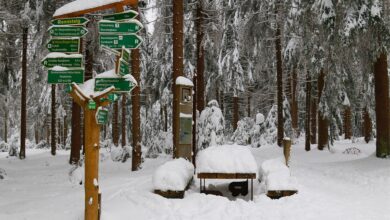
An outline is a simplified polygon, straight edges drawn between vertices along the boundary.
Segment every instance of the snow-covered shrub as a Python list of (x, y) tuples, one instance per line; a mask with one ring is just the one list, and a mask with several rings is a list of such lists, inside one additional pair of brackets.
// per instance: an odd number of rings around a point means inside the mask
[(264, 140), (263, 142), (262, 136), (265, 132), (265, 118), (263, 114), (259, 113), (256, 115), (256, 119), (255, 123), (252, 128), (251, 133), (251, 146), (254, 147), (259, 147), (266, 142)]
[(116, 147), (115, 146), (111, 148), (111, 159), (115, 162), (120, 162), (118, 161), (125, 162), (126, 162), (127, 159), (131, 157), (131, 147), (127, 146), (123, 147), (117, 146), (119, 147)]
[(150, 142), (150, 145), (146, 154), (146, 157), (151, 158), (155, 158), (160, 154), (164, 153), (165, 154), (170, 154), (172, 153), (173, 145), (173, 140), (172, 133), (171, 131), (165, 132), (161, 131), (156, 135), (158, 136), (154, 136), (148, 137), (152, 140)]
[(175, 191), (184, 191), (187, 186), (191, 180), (194, 174), (194, 167), (192, 163), (182, 158), (178, 158), (180, 159), (175, 159), (167, 162), (159, 167), (157, 169), (154, 173), (152, 178), (153, 184), (155, 189), (166, 191), (170, 190)]
[(253, 127), (255, 123), (253, 119), (249, 117), (246, 117), (237, 122), (237, 128), (232, 137), (233, 142), (240, 145), (247, 145), (251, 143), (251, 139)]
[(37, 149), (43, 149), (50, 148), (49, 142), (48, 144), (46, 140), (43, 140), (39, 142), (36, 146)]
[(216, 100), (213, 100), (208, 103), (206, 108), (201, 112), (198, 122), (199, 122), (197, 127), (198, 129), (198, 150), (204, 149), (211, 145), (219, 145), (223, 144), (224, 130), (224, 117), (220, 108)]
[(0, 152), (7, 152), (9, 149), (9, 144), (3, 141), (1, 142), (0, 143)]
[(0, 180), (5, 179), (7, 175), (5, 170), (1, 168), (0, 169)]
[(20, 139), (18, 134), (13, 134), (10, 139), (9, 142), (9, 156), (18, 156), (18, 151), (20, 143), (19, 144)]
[(262, 186), (266, 191), (271, 190), (297, 190), (297, 182), (296, 178), (291, 176), (290, 168), (286, 166), (284, 157), (278, 158), (267, 160), (262, 163), (259, 171), (259, 175), (261, 180)]
[(80, 162), (77, 164), (72, 166), (69, 172), (69, 180), (71, 183), (76, 185), (77, 184), (82, 185), (84, 178), (84, 167), (82, 165), (81, 159)]
[(347, 154), (358, 155), (361, 153), (361, 150), (355, 147), (349, 147), (351, 148), (347, 148), (344, 152), (343, 150), (343, 154)]
[(263, 139), (265, 143), (263, 144), (272, 144), (276, 142), (277, 138), (277, 105), (273, 105), (270, 111), (269, 112), (267, 117), (264, 123), (265, 132), (260, 136), (262, 136), (261, 139)]

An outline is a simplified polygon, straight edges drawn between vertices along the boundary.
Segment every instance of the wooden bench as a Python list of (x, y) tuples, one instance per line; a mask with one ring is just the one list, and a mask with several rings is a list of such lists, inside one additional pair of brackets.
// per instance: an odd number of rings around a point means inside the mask
[(206, 179), (244, 179), (249, 180), (250, 178), (251, 186), (251, 199), (253, 202), (253, 181), (256, 177), (256, 173), (198, 173), (197, 176), (200, 180), (200, 192), (207, 192), (206, 187)]

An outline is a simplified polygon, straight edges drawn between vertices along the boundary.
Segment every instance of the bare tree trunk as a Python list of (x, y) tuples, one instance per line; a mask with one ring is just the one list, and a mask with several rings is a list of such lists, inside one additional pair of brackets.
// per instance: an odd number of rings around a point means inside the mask
[(297, 89), (297, 83), (298, 81), (296, 68), (294, 68), (292, 75), (292, 85), (291, 104), (291, 110), (292, 124), (292, 128), (295, 136), (294, 138), (298, 137), (299, 136), (298, 117), (298, 108)]
[[(196, 133), (197, 129), (197, 95), (194, 95), (193, 98), (193, 113), (192, 111), (193, 116), (192, 137), (192, 159), (193, 166), (196, 167), (196, 163), (197, 145), (197, 137)], [(193, 77), (193, 81), (194, 85), (193, 90), (194, 94), (197, 94), (197, 77), (196, 73)]]
[(122, 95), (122, 110), (121, 125), (122, 127), (121, 132), (122, 130), (121, 139), (121, 143), (122, 147), (125, 147), (126, 145), (126, 100), (127, 102), (126, 97), (126, 95)]
[(375, 92), (376, 118), (377, 131), (376, 152), (376, 157), (382, 158), (386, 157), (390, 155), (389, 125), (389, 83), (387, 67), (387, 54), (383, 51), (376, 60), (374, 64), (374, 70)]
[(311, 114), (311, 144), (317, 144), (317, 108), (318, 102), (316, 98), (312, 96), (311, 103), (311, 110), (310, 108)]
[(24, 160), (26, 156), (25, 151), (26, 128), (26, 102), (27, 78), (26, 80), (27, 74), (27, 56), (28, 36), (28, 28), (26, 27), (27, 28), (23, 28), (23, 42), (22, 63), (22, 69), (21, 98), (21, 119), (20, 148), (19, 158)]
[(46, 141), (49, 146), (50, 143), (50, 124), (47, 124), (46, 127)]
[(234, 96), (233, 99), (233, 117), (232, 124), (234, 132), (237, 128), (238, 123), (239, 119), (239, 107), (238, 103), (239, 99), (237, 96)]
[(168, 130), (168, 118), (167, 107), (165, 104), (163, 107), (164, 121), (164, 132), (167, 132)]
[(117, 146), (118, 146), (119, 140), (119, 133), (118, 116), (118, 107), (118, 101), (115, 101), (113, 105), (113, 111), (112, 128), (112, 140), (114, 145)]
[(251, 117), (251, 94), (249, 90), (247, 100), (247, 106), (248, 104), (247, 109), (247, 117)]
[[(133, 76), (139, 84), (132, 92), (132, 128), (133, 134), (132, 139), (133, 137), (132, 166), (132, 171), (140, 170), (142, 161), (141, 138), (141, 134), (140, 129), (141, 125), (140, 104), (140, 84), (141, 80), (140, 75), (140, 49), (136, 49), (131, 51), (131, 59), (132, 57), (131, 63)], [(133, 9), (138, 11), (138, 8)]]
[(202, 0), (199, 0), (197, 6), (196, 15), (197, 17), (195, 22), (196, 32), (196, 36), (197, 58), (197, 62), (196, 81), (197, 79), (196, 98), (197, 102), (196, 107), (199, 112), (200, 112), (205, 108), (204, 89), (204, 65), (205, 67), (204, 60), (204, 48), (202, 44), (204, 35), (203, 26), (203, 17)]
[(351, 111), (351, 107), (350, 106), (346, 106), (344, 110), (344, 129), (345, 139), (351, 139), (352, 137), (352, 120), (351, 115), (352, 115)]
[(57, 134), (58, 132), (57, 139), (57, 143), (60, 144), (61, 144), (61, 136), (62, 138), (61, 132), (62, 128), (61, 130), (61, 121), (58, 117), (57, 120), (57, 127), (56, 131), (58, 131)]
[[(91, 38), (87, 38), (85, 45), (85, 75), (84, 77), (85, 81), (92, 79), (93, 75), (93, 68), (94, 58), (93, 49), (91, 48), (92, 40)], [(82, 153), (85, 154), (86, 141), (85, 139), (87, 135), (85, 133), (86, 120), (85, 117), (85, 113), (84, 111), (83, 126), (83, 148)], [(91, 26), (92, 25), (94, 21), (92, 19), (88, 24), (88, 26)]]
[(305, 149), (306, 151), (310, 151), (311, 149), (311, 130), (310, 132), (311, 125), (310, 127), (311, 119), (311, 110), (310, 112), (311, 106), (311, 78), (309, 73), (307, 73), (306, 90), (306, 99), (305, 114), (306, 112), (305, 119)]
[(69, 164), (76, 164), (78, 163), (80, 159), (81, 141), (81, 108), (78, 104), (73, 101), (72, 102), (72, 106), (71, 127), (71, 148)]
[[(324, 116), (320, 109), (318, 111), (318, 148), (319, 150), (323, 150), (328, 144), (328, 120)], [(322, 96), (325, 84), (325, 75), (324, 70), (321, 70), (320, 77), (319, 75), (318, 82), (318, 103), (320, 103), (321, 97)]]
[[(8, 106), (5, 106), (4, 113), (4, 135), (3, 137), (6, 144), (9, 141), (7, 140), (8, 134)], [(6, 104), (8, 104), (7, 100), (7, 96), (5, 99)]]
[(365, 107), (363, 115), (364, 123), (364, 128), (363, 130), (364, 134), (364, 138), (367, 144), (371, 140), (372, 134), (372, 122), (368, 111), (366, 106), (366, 108)]
[[(282, 53), (281, 36), (281, 32), (279, 24), (278, 23), (276, 29), (275, 42), (276, 54), (277, 76), (277, 122), (278, 120), (277, 127), (278, 131), (277, 132), (277, 143), (280, 148), (282, 145), (284, 134), (284, 129), (283, 108), (283, 84)], [(278, 9), (276, 9), (276, 14), (278, 14)]]
[(51, 153), (54, 157), (56, 154), (56, 86), (57, 85), (53, 84), (50, 86), (52, 87), (51, 94)]
[(172, 125), (173, 135), (173, 149), (174, 153), (173, 157), (178, 158), (177, 151), (179, 139), (178, 135), (179, 133), (179, 111), (178, 113), (179, 107), (179, 91), (176, 87), (176, 78), (183, 75), (183, 60), (184, 54), (183, 47), (184, 41), (183, 27), (184, 13), (183, 0), (172, 0), (173, 6), (173, 75), (172, 73), (173, 81), (172, 85), (173, 95), (173, 121)]
[(63, 131), (63, 145), (66, 146), (66, 142), (68, 134), (68, 126), (67, 117), (65, 114), (63, 121), (64, 126)]

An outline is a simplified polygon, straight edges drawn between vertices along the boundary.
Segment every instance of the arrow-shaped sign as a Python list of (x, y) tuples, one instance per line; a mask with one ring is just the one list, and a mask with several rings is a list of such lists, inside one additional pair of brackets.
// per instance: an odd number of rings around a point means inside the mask
[(47, 68), (52, 68), (56, 66), (58, 66), (70, 68), (78, 68), (82, 67), (83, 63), (83, 56), (80, 54), (69, 55), (61, 53), (51, 53), (42, 60), (42, 64)]
[(119, 63), (117, 71), (117, 75), (122, 76), (126, 76), (124, 75), (130, 74), (130, 67), (129, 63), (125, 61), (121, 58), (120, 60), (119, 58)]
[(143, 25), (137, 20), (133, 19), (131, 20), (122, 22), (118, 22), (106, 20), (103, 20), (99, 22), (99, 33), (103, 34), (110, 33), (137, 33), (141, 30), (143, 29)]
[(135, 18), (137, 15), (138, 17), (138, 12), (137, 12), (133, 10), (129, 10), (127, 11), (126, 11), (119, 13), (112, 14), (103, 16), (104, 21), (105, 20), (116, 21), (127, 20)]
[(52, 20), (51, 23), (54, 25), (86, 25), (89, 21), (87, 18), (83, 17), (74, 17), (72, 18), (65, 18)]
[(79, 53), (80, 45), (80, 38), (52, 38), (54, 39), (50, 39), (47, 45), (47, 49), (51, 52), (55, 52), (72, 53)]
[(49, 28), (49, 32), (52, 37), (82, 37), (88, 33), (88, 30), (85, 28), (81, 26), (61, 26), (55, 25), (57, 26), (52, 26)]
[(55, 68), (48, 70), (48, 83), (51, 84), (67, 84), (75, 82), (76, 83), (83, 83), (84, 81), (84, 69), (80, 68), (75, 69), (71, 69), (60, 67), (55, 67)]
[(106, 46), (112, 49), (120, 49), (123, 47), (130, 49), (135, 49), (139, 47), (143, 41), (143, 40), (140, 36), (133, 34), (125, 34), (121, 35), (109, 34), (101, 34), (100, 37), (100, 42), (99, 42), (101, 46)]

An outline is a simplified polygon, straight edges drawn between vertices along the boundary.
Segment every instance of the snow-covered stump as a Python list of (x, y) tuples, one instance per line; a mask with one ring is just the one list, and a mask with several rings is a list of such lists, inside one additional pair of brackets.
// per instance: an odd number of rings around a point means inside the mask
[(193, 177), (194, 171), (194, 167), (192, 163), (182, 158), (178, 158), (167, 162), (159, 167), (157, 169), (154, 173), (153, 177), (154, 193), (162, 196), (166, 198), (184, 198), (184, 192), (188, 189)]
[(278, 199), (286, 196), (290, 196), (298, 192), (297, 187), (297, 182), (295, 178), (290, 175), (290, 169), (286, 166), (284, 158), (278, 158), (274, 159), (268, 160), (261, 165), (260, 172), (260, 176), (262, 181), (265, 186), (267, 196), (273, 199)]

